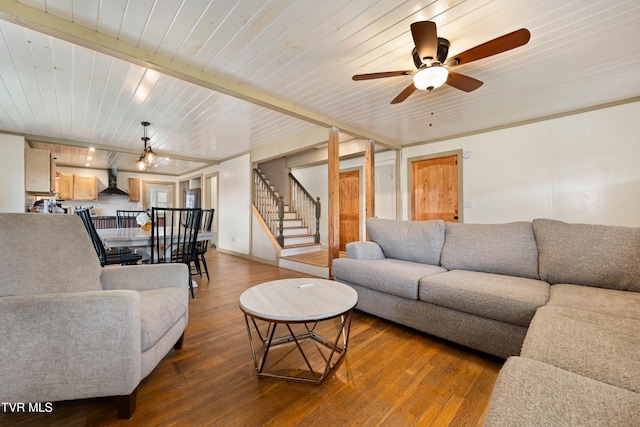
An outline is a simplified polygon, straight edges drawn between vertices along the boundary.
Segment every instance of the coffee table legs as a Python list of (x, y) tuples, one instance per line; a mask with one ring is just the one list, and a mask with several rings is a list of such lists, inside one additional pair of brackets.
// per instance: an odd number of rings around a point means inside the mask
[[(255, 318), (245, 312), (245, 319), (253, 361), (258, 376), (317, 384), (321, 384), (330, 372), (337, 366), (344, 356), (347, 350), (353, 309), (337, 316), (315, 322), (299, 323), (276, 322)], [(330, 321), (339, 319), (339, 325), (332, 336), (324, 337), (317, 331), (319, 324)], [(289, 368), (282, 367), (288, 362), (292, 362), (292, 354), (298, 354), (297, 360), (300, 366)], [(267, 366), (267, 359), (270, 354), (274, 362)], [(283, 335), (276, 335), (276, 329), (282, 330)]]

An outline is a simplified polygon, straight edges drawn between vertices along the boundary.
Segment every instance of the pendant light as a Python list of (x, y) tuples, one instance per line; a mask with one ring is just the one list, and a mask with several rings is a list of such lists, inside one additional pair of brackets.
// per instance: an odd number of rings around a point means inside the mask
[(147, 135), (147, 127), (151, 124), (145, 120), (140, 124), (142, 124), (144, 133), (142, 139), (144, 143), (144, 147), (143, 151), (140, 156), (138, 161), (136, 163), (137, 169), (141, 171), (147, 171), (148, 167), (152, 165), (156, 158), (156, 153), (152, 149), (149, 143), (150, 138)]

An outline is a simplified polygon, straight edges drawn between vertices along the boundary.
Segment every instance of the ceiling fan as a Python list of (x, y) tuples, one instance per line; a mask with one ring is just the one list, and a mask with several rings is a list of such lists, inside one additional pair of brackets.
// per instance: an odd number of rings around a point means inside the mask
[(413, 82), (391, 101), (391, 104), (396, 104), (405, 100), (417, 89), (430, 91), (446, 83), (451, 86), (464, 91), (470, 92), (480, 87), (483, 82), (471, 77), (450, 71), (450, 68), (501, 53), (527, 44), (530, 39), (530, 32), (526, 29), (520, 29), (496, 38), (447, 59), (450, 42), (446, 39), (438, 37), (436, 23), (429, 21), (414, 22), (410, 27), (415, 46), (412, 52), (413, 60), (418, 71), (408, 70), (362, 74), (355, 75), (351, 78), (356, 81), (400, 76), (413, 75)]

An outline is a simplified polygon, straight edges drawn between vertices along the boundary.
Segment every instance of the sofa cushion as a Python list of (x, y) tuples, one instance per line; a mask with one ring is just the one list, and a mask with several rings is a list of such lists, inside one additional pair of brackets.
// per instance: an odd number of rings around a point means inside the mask
[(540, 265), (540, 277), (552, 284), (562, 283), (575, 284), (622, 290), (640, 292), (640, 232), (640, 228), (583, 224), (571, 224), (549, 219), (534, 219), (533, 227), (538, 246)]
[(418, 282), (425, 276), (445, 272), (443, 268), (431, 265), (411, 262), (388, 258), (380, 260), (356, 260), (345, 258), (333, 260), (332, 272), (336, 280), (348, 282), (386, 293), (409, 299), (418, 300)]
[(596, 312), (604, 314), (633, 318), (640, 320), (640, 293), (575, 285), (561, 284), (551, 285), (550, 296), (547, 305), (578, 309)]
[(561, 307), (545, 306), (538, 310), (530, 326), (523, 345), (521, 356), (547, 363), (569, 371), (638, 393), (640, 389), (640, 347), (640, 321), (633, 319)]
[(476, 224), (454, 223), (447, 222), (446, 227), (445, 242), (442, 250), (441, 263), (447, 270), (467, 270), (515, 276), (538, 279), (538, 254), (531, 222), (517, 222), (502, 224)]
[(454, 270), (439, 274), (425, 277), (420, 281), (419, 294), (419, 299), (437, 305), (492, 319), (527, 327), (538, 308), (548, 301), (549, 285), (545, 282), (539, 280), (487, 273), (458, 270)]
[(503, 426), (635, 426), (640, 425), (640, 395), (540, 362), (520, 357), (511, 357), (504, 364), (495, 384), (484, 423), (486, 427)]
[(141, 341), (142, 352), (149, 350), (178, 322), (181, 317), (188, 315), (188, 298), (185, 298), (185, 288), (175, 287), (173, 288), (165, 288), (140, 291)]
[(445, 226), (442, 220), (424, 221), (404, 221), (375, 218), (369, 218), (366, 223), (369, 239), (379, 245), (384, 253), (385, 257), (434, 265), (440, 265), (440, 256), (445, 236)]
[(0, 296), (76, 292), (101, 290), (100, 276), (101, 268), (98, 258), (90, 238), (79, 216), (75, 215), (64, 215), (24, 213), (0, 213), (0, 260), (2, 260), (2, 273), (0, 277)]

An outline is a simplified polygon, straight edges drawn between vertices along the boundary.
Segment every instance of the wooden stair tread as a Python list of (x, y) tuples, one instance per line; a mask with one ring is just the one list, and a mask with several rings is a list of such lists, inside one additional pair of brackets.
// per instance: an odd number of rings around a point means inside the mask
[(286, 245), (282, 248), (285, 249), (296, 248), (301, 247), (305, 247), (319, 245), (321, 244), (319, 243), (311, 242), (313, 243), (303, 243), (288, 245)]

